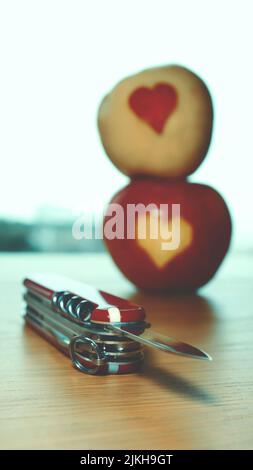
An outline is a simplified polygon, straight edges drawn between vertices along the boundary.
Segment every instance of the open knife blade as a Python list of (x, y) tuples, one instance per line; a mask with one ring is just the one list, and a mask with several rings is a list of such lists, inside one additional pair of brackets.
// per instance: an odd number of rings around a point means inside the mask
[(212, 361), (212, 357), (204, 351), (191, 345), (177, 340), (173, 338), (169, 338), (165, 336), (155, 332), (146, 332), (139, 336), (132, 333), (119, 327), (114, 324), (109, 324), (106, 328), (114, 331), (118, 333), (142, 344), (151, 347), (161, 350), (168, 353), (172, 353), (190, 358), (197, 359)]

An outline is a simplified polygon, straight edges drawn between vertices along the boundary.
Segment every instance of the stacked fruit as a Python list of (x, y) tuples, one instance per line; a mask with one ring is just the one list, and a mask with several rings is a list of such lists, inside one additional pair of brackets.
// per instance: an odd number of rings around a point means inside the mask
[[(182, 290), (195, 289), (206, 283), (215, 273), (228, 250), (231, 234), (231, 220), (227, 206), (221, 196), (212, 187), (187, 181), (187, 177), (196, 170), (205, 157), (211, 140), (213, 117), (212, 101), (206, 85), (196, 74), (181, 66), (166, 66), (146, 70), (123, 80), (104, 98), (99, 109), (98, 122), (102, 143), (110, 159), (120, 170), (131, 178), (130, 183), (113, 197), (111, 203), (120, 205), (124, 209), (123, 232), (119, 229), (120, 237), (115, 231), (115, 237), (105, 237), (105, 243), (115, 262), (128, 279), (141, 288), (156, 290)], [(134, 222), (130, 221), (128, 207), (143, 208), (135, 211)], [(129, 228), (129, 224), (134, 225), (134, 236)], [(105, 216), (105, 225), (110, 215)], [(176, 210), (173, 218), (173, 206)]]

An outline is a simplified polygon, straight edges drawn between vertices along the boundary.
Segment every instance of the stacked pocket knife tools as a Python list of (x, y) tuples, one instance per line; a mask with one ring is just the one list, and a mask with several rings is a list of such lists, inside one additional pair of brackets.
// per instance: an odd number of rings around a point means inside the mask
[(65, 278), (52, 275), (39, 274), (28, 277), (24, 280), (25, 322), (44, 338), (70, 357), (75, 367), (82, 372), (93, 374), (121, 374), (135, 372), (139, 369), (144, 359), (143, 345), (161, 350), (165, 352), (183, 355), (191, 358), (212, 360), (208, 354), (193, 346), (156, 333), (150, 330), (150, 325), (146, 320), (145, 309), (128, 301), (85, 284)]

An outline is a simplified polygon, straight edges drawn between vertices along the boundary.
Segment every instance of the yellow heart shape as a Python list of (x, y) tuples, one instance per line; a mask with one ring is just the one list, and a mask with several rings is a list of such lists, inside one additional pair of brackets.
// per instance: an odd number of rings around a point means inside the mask
[[(186, 250), (191, 245), (193, 237), (193, 230), (191, 224), (183, 218), (181, 216), (179, 221), (180, 233), (179, 244), (175, 249), (162, 249), (162, 244), (171, 242), (171, 236), (166, 239), (160, 235), (166, 231), (172, 232), (172, 221), (165, 220), (160, 216), (157, 217), (158, 214), (148, 213), (138, 215), (137, 228), (137, 242), (140, 248), (143, 249), (157, 267), (161, 269), (179, 254)], [(157, 227), (158, 236), (154, 238), (150, 235), (155, 233), (156, 227)], [(143, 234), (147, 234), (145, 238), (143, 238)], [(158, 222), (158, 228), (157, 225), (157, 220)]]

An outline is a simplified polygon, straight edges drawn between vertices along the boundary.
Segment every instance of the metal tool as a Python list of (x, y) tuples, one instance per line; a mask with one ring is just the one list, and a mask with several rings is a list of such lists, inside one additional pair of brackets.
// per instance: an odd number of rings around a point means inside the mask
[(26, 303), (25, 320), (31, 327), (61, 350), (70, 356), (73, 363), (80, 371), (92, 374), (125, 373), (137, 371), (144, 359), (142, 345), (152, 347), (163, 351), (197, 359), (212, 360), (209, 355), (196, 347), (156, 333), (146, 331), (150, 326), (145, 319), (145, 312), (143, 308), (126, 300), (99, 290), (91, 286), (57, 276), (47, 275), (34, 275), (24, 280), (25, 291), (24, 298)]

